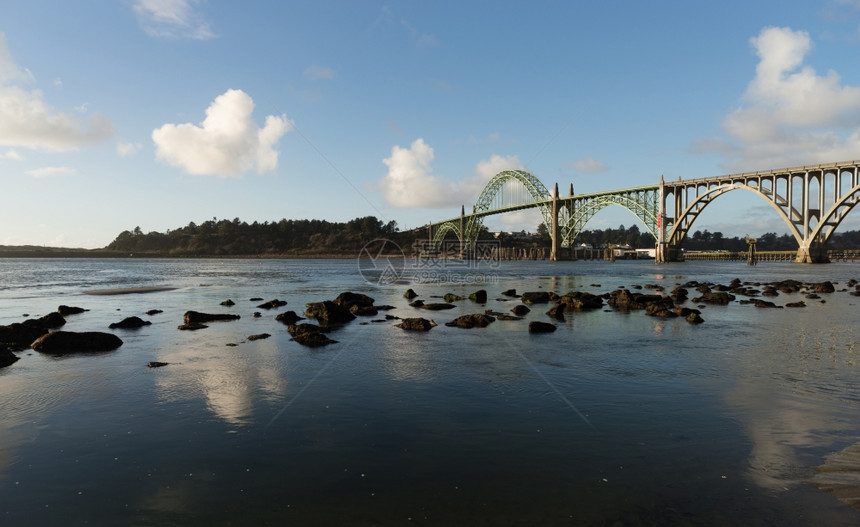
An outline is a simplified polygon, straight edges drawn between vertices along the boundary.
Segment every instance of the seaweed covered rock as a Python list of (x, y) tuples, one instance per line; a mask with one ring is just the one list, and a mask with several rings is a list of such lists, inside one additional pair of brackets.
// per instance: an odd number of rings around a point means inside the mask
[(78, 314), (88, 311), (88, 310), (80, 307), (60, 305), (57, 310), (58, 313), (64, 317), (69, 315)]
[(273, 309), (287, 305), (287, 302), (278, 299), (274, 299), (259, 305), (255, 307), (262, 309), (266, 309), (268, 310)]
[(592, 293), (578, 291), (574, 291), (562, 296), (558, 300), (560, 305), (564, 305), (565, 311), (576, 311), (592, 309), (600, 309), (603, 305), (603, 299), (599, 296)]
[(473, 301), (478, 303), (482, 303), (482, 304), (487, 302), (487, 294), (486, 290), (479, 290), (469, 295), (469, 299)]
[(305, 316), (316, 319), (323, 325), (342, 324), (353, 320), (357, 317), (347, 308), (332, 301), (323, 301), (306, 304)]
[(275, 320), (284, 324), (288, 325), (292, 325), (301, 320), (304, 320), (304, 318), (297, 315), (295, 311), (290, 310), (279, 314), (275, 316)]
[(527, 304), (548, 303), (550, 300), (550, 293), (543, 291), (539, 292), (526, 292), (522, 294), (520, 298), (523, 303)]
[(405, 330), (420, 331), (428, 331), (438, 325), (433, 321), (418, 317), (416, 318), (406, 318), (394, 326)]
[(449, 327), (458, 327), (468, 329), (478, 327), (482, 328), (487, 326), (496, 320), (493, 316), (478, 313), (463, 315), (450, 322), (444, 324)]
[(327, 337), (324, 328), (317, 325), (308, 323), (293, 325), (289, 326), (288, 330), (293, 340), (302, 345), (310, 347), (319, 347), (338, 342)]

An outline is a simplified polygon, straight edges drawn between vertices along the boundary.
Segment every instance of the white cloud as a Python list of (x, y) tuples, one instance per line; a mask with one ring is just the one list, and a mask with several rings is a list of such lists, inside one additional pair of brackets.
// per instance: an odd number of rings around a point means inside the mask
[(590, 158), (584, 158), (573, 162), (569, 164), (569, 168), (578, 172), (591, 173), (598, 173), (607, 171), (607, 166), (601, 161), (588, 157)]
[(304, 77), (310, 80), (327, 80), (335, 78), (336, 74), (334, 70), (327, 67), (316, 65), (311, 65), (305, 69), (303, 73)]
[(784, 28), (769, 27), (762, 30), (758, 36), (750, 40), (760, 60), (755, 75), (742, 97), (742, 104), (724, 119), (723, 128), (729, 136), (728, 140), (703, 139), (694, 143), (694, 149), (701, 151), (718, 151), (726, 157), (725, 167), (731, 171), (854, 159), (860, 151), (860, 87), (843, 85), (840, 75), (832, 70), (821, 76), (812, 67), (802, 65), (812, 45), (808, 33)]
[(213, 101), (206, 111), (206, 119), (198, 126), (190, 123), (178, 124), (166, 124), (152, 132), (152, 139), (156, 147), (156, 156), (170, 165), (180, 167), (189, 174), (204, 175), (236, 176), (254, 168), (259, 173), (274, 171), (277, 167), (279, 153), (274, 147), (278, 140), (293, 127), (286, 115), (266, 117), (264, 128), (259, 128), (252, 119), (254, 104), (252, 98), (241, 90), (228, 90)]
[(476, 166), (474, 175), (458, 182), (440, 178), (432, 174), (431, 164), (434, 158), (434, 150), (420, 138), (406, 148), (395, 145), (392, 149), (391, 157), (382, 160), (389, 168), (387, 175), (379, 183), (379, 189), (388, 203), (396, 207), (405, 208), (430, 208), (453, 207), (474, 202), (488, 182), (494, 175), (503, 170), (523, 168), (516, 156), (504, 156), (494, 155), (488, 160), (480, 161)]
[(4, 153), (0, 153), (0, 159), (7, 159), (19, 161), (23, 159), (21, 155), (17, 151), (9, 149)]
[(68, 167), (42, 167), (44, 168), (33, 169), (25, 173), (37, 179), (49, 177), (67, 175), (73, 175), (77, 173), (76, 169)]
[(142, 28), (149, 36), (160, 38), (187, 38), (197, 40), (203, 40), (214, 38), (215, 34), (211, 31), (209, 23), (197, 8), (198, 0), (135, 0), (133, 7)]
[(124, 157), (137, 153), (143, 146), (139, 143), (118, 142), (116, 146), (116, 151), (119, 156)]
[(30, 82), (34, 79), (28, 71), (19, 69), (12, 59), (8, 51), (4, 34), (0, 31), (0, 145), (64, 151), (76, 149), (85, 145), (100, 142), (112, 136), (112, 126), (109, 120), (102, 116), (94, 115), (87, 124), (74, 115), (57, 111), (43, 100), (42, 92), (38, 90), (28, 91), (13, 84), (17, 81)]

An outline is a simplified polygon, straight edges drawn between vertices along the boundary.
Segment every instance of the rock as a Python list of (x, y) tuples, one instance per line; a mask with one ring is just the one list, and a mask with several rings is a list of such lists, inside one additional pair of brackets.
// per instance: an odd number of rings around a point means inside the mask
[(278, 299), (274, 299), (259, 305), (256, 307), (263, 309), (268, 309), (266, 310), (277, 308), (287, 304), (287, 302)]
[(247, 337), (247, 340), (252, 341), (265, 339), (270, 337), (271, 335), (267, 333), (260, 333), (262, 334), (257, 334), (251, 335)]
[(98, 332), (78, 332), (56, 331), (42, 336), (32, 343), (31, 347), (35, 350), (43, 353), (58, 354), (74, 352), (98, 352), (114, 350), (122, 345), (123, 341), (114, 334)]
[(755, 299), (754, 302), (755, 307), (762, 308), (782, 308), (782, 306), (778, 306), (771, 302), (759, 299)]
[(4, 346), (0, 346), (0, 368), (8, 366), (20, 359), (18, 358), (11, 350)]
[(686, 321), (692, 324), (699, 324), (705, 322), (699, 314), (695, 312), (690, 312), (685, 318)]
[(448, 303), (461, 300), (465, 299), (461, 296), (452, 293), (448, 293), (443, 296), (443, 300)]
[(565, 321), (564, 310), (565, 312), (565, 304), (559, 303), (551, 308), (546, 314), (555, 319), (559, 321)]
[(396, 307), (391, 305), (380, 305), (376, 306), (372, 306), (379, 311), (386, 311), (396, 309)]
[(153, 309), (146, 312), (146, 314), (150, 316), (161, 313), (164, 311), (157, 309)]
[(288, 331), (295, 341), (302, 345), (310, 347), (318, 347), (337, 342), (329, 338), (324, 334), (324, 330), (319, 326), (307, 323), (289, 326)]
[(449, 327), (458, 327), (466, 329), (477, 327), (485, 327), (496, 320), (493, 316), (478, 313), (472, 314), (463, 315), (450, 322), (444, 324)]
[(417, 293), (415, 293), (413, 289), (409, 288), (403, 295), (405, 299), (411, 300), (417, 297)]
[(254, 311), (252, 315), (253, 318), (259, 318), (263, 315), (258, 311)]
[(145, 321), (140, 318), (136, 316), (131, 316), (133, 317), (128, 317), (119, 322), (110, 324), (109, 327), (111, 329), (136, 329), (147, 325), (151, 325), (151, 321)]
[(374, 303), (374, 299), (366, 295), (360, 293), (344, 292), (332, 301), (337, 305), (349, 310), (356, 306), (360, 308), (371, 307)]
[(550, 294), (547, 292), (525, 292), (520, 297), (522, 302), (529, 305), (539, 303), (548, 303), (550, 300)]
[(693, 299), (693, 302), (717, 305), (727, 305), (737, 297), (727, 292), (706, 292), (700, 297)]
[(23, 350), (29, 348), (32, 343), (44, 334), (48, 333), (48, 329), (20, 323), (13, 323), (6, 326), (0, 326), (0, 349), (7, 348), (14, 350)]
[(423, 304), (421, 307), (424, 309), (433, 311), (446, 310), (455, 308), (456, 306), (452, 304), (448, 303), (431, 303), (427, 304)]
[(348, 322), (357, 318), (348, 309), (331, 301), (318, 302), (306, 304), (306, 309), (304, 313), (307, 317), (317, 319), (321, 324), (326, 325), (339, 324)]
[(166, 362), (151, 361), (147, 363), (147, 367), (152, 368), (157, 368), (165, 366), (171, 364)]
[(424, 331), (428, 331), (432, 328), (438, 326), (434, 321), (425, 319), (420, 317), (418, 318), (406, 318), (401, 321), (402, 322), (394, 326), (405, 330)]
[(208, 326), (204, 324), (197, 322), (191, 322), (178, 326), (178, 330), (192, 330), (190, 331), (208, 328)]
[(511, 312), (515, 315), (521, 317), (525, 315), (531, 311), (527, 306), (520, 304), (522, 305), (518, 305), (511, 309)]
[(499, 320), (510, 321), (519, 320), (523, 320), (523, 318), (518, 316), (511, 315), (505, 314), (500, 314), (495, 317)]
[(513, 297), (517, 297), (516, 289), (510, 289), (503, 291), (501, 294), (504, 296)]
[(833, 284), (829, 281), (824, 282), (812, 284), (812, 290), (816, 293), (830, 293), (835, 292), (835, 288)]
[(424, 302), (421, 300), (416, 300), (409, 304), (412, 307), (417, 308), (421, 308), (424, 306)]
[(590, 309), (597, 309), (603, 307), (603, 299), (599, 296), (588, 292), (574, 291), (560, 297), (559, 298), (560, 305), (563, 305), (565, 311), (576, 311)]
[(800, 308), (807, 307), (804, 301), (798, 301), (798, 302), (794, 302), (788, 303), (785, 304), (785, 307), (796, 308)]
[(58, 313), (64, 317), (68, 315), (79, 314), (89, 310), (83, 308), (63, 305), (60, 305), (57, 310)]
[(557, 327), (553, 324), (539, 321), (531, 321), (528, 328), (529, 333), (547, 333), (556, 331)]
[(230, 314), (212, 314), (193, 311), (187, 311), (184, 315), (184, 321), (186, 325), (196, 323), (202, 323), (216, 321), (227, 321), (240, 319), (240, 315)]
[(262, 301), (265, 300), (261, 297), (253, 297), (248, 300), (252, 302)]
[(664, 318), (673, 318), (679, 316), (674, 310), (674, 305), (669, 298), (669, 302), (653, 302), (646, 304), (645, 314), (649, 316), (654, 316)]
[(235, 301), (234, 303), (231, 299), (228, 299), (220, 303), (221, 306), (231, 307), (235, 305)]
[(469, 299), (475, 302), (483, 304), (487, 302), (487, 292), (484, 290), (479, 290), (469, 295)]
[(275, 318), (275, 320), (284, 324), (289, 325), (293, 325), (300, 320), (304, 320), (304, 318), (299, 316), (293, 311), (288, 311), (278, 314)]
[(65, 325), (66, 321), (64, 317), (59, 312), (53, 312), (37, 319), (31, 319), (25, 320), (22, 324), (35, 328), (48, 329), (54, 329)]

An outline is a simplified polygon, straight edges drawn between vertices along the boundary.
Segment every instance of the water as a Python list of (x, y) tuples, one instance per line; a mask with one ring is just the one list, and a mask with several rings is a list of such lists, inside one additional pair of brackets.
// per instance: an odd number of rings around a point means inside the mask
[[(858, 525), (860, 514), (807, 482), (828, 455), (860, 440), (856, 298), (843, 291), (806, 301), (807, 308), (771, 310), (736, 303), (703, 309), (704, 325), (601, 310), (570, 315), (553, 334), (529, 335), (526, 321), (497, 321), (484, 329), (463, 330), (442, 325), (457, 316), (486, 309), (506, 312), (518, 302), (500, 297), (504, 289), (607, 292), (622, 286), (703, 282), (795, 280), (845, 282), (860, 277), (860, 265), (814, 266), (701, 262), (659, 265), (649, 262), (503, 262), (499, 268), (461, 269), (436, 283), (376, 285), (363, 281), (356, 260), (10, 260), (0, 260), (0, 325), (43, 315), (63, 304), (88, 308), (86, 313), (68, 316), (64, 329), (108, 331), (107, 326), (133, 314), (153, 322), (140, 330), (115, 330), (125, 344), (114, 352), (53, 357), (27, 350), (14, 365), (0, 370), (0, 517), (4, 526), (38, 525)], [(350, 290), (368, 294), (400, 316), (425, 316), (441, 324), (427, 333), (407, 333), (386, 322), (355, 321), (330, 334), (339, 344), (310, 350), (295, 343), (273, 315)], [(490, 295), (486, 307), (465, 300), (447, 312), (415, 311), (401, 295), (410, 286), (427, 302), (449, 292), (465, 295), (483, 287)], [(186, 310), (241, 314), (241, 319), (192, 332), (176, 330)], [(172, 287), (160, 292), (94, 296), (88, 290), (132, 287)], [(288, 305), (268, 313), (252, 297), (287, 300)], [(535, 306), (526, 319), (547, 321), (546, 306)], [(778, 304), (805, 299), (800, 293), (772, 298)], [(161, 369), (146, 368), (149, 360), (171, 363)], [(247, 336), (266, 332), (271, 338), (248, 342)], [(229, 298), (237, 303), (229, 309), (218, 304)]]

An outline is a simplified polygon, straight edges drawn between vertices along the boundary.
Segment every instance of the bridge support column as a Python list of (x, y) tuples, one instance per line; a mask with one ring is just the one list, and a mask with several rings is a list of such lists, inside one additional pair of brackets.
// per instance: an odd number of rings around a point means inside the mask
[(461, 205), (460, 227), (459, 246), (459, 257), (461, 260), (464, 259), (464, 254), (465, 232), (465, 212), (464, 205)]
[(550, 261), (558, 261), (559, 234), (558, 221), (558, 198), (559, 196), (558, 185), (556, 182), (552, 197), (552, 223)]
[(830, 263), (828, 253), (825, 245), (818, 242), (813, 242), (809, 244), (805, 244), (799, 248), (795, 260), (796, 263)]

